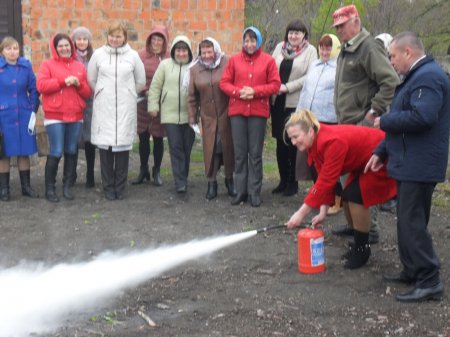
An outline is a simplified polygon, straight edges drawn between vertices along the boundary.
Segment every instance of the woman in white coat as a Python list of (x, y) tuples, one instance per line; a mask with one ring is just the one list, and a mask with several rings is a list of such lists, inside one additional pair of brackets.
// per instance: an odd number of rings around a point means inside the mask
[(146, 81), (144, 66), (137, 52), (127, 44), (127, 29), (122, 23), (114, 23), (108, 29), (107, 44), (95, 51), (89, 62), (88, 69), (88, 81), (94, 92), (94, 98), (91, 134), (91, 142), (99, 148), (101, 168), (102, 183), (105, 196), (108, 200), (123, 199), (127, 182), (129, 155), (134, 138), (137, 132), (137, 93), (144, 88)]

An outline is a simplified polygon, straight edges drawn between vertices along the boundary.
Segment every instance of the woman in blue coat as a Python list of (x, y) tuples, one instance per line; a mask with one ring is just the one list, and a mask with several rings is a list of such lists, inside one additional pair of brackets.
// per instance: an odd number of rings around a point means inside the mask
[(36, 86), (36, 79), (30, 62), (19, 55), (19, 44), (13, 37), (5, 37), (0, 44), (0, 129), (3, 134), (3, 143), (4, 151), (3, 156), (0, 160), (0, 200), (7, 202), (10, 198), (9, 184), (10, 170), (10, 158), (16, 155), (23, 195), (33, 198), (38, 198), (37, 193), (30, 187), (30, 161), (29, 156), (37, 152), (37, 148), (34, 127), (35, 113), (39, 106), (39, 96)]

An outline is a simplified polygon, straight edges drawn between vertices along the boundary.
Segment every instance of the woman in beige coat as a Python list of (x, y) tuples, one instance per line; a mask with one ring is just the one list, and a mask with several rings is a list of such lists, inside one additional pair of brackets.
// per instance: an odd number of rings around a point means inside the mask
[[(284, 134), (284, 126), (286, 121), (296, 109), (300, 93), (303, 87), (308, 69), (312, 62), (317, 60), (317, 49), (308, 42), (308, 31), (306, 25), (300, 20), (294, 20), (287, 25), (284, 40), (277, 45), (272, 55), (277, 65), (282, 83), (279, 90), (278, 95), (272, 97), (271, 108), (272, 130), (272, 135), (277, 141), (276, 155), (280, 177), (280, 184), (271, 192), (275, 194), (280, 193), (285, 196), (291, 196), (296, 194), (298, 190), (298, 186), (295, 173), (297, 150), (291, 143), (289, 139), (285, 139)], [(302, 158), (303, 162), (306, 163), (306, 158)]]
[(211, 200), (217, 196), (217, 183), (216, 176), (222, 162), (225, 168), (225, 185), (230, 196), (235, 196), (233, 180), (234, 164), (234, 155), (229, 116), (227, 115), (229, 98), (219, 89), (219, 83), (229, 58), (222, 53), (219, 43), (215, 39), (208, 37), (199, 44), (198, 51), (198, 56), (190, 70), (189, 84), (188, 89), (188, 102), (189, 122), (192, 126), (197, 123), (200, 115), (202, 129), (205, 172), (208, 182), (208, 186), (206, 195), (206, 199)]

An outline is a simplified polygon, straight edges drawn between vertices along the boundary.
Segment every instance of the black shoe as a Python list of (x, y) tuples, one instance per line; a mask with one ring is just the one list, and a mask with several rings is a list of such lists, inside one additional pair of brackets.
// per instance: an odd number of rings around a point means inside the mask
[(281, 193), (285, 190), (287, 186), (287, 182), (282, 180), (281, 180), (277, 187), (276, 188), (272, 190), (272, 194), (277, 194)]
[(51, 202), (53, 202), (55, 203), (60, 201), (58, 196), (57, 195), (55, 191), (55, 187), (47, 186), (46, 191), (46, 199)]
[(394, 213), (396, 208), (397, 202), (396, 204), (396, 199), (392, 199), (380, 205), (380, 211), (388, 212), (393, 213)]
[(420, 302), (428, 300), (441, 300), (444, 292), (444, 286), (440, 281), (438, 284), (432, 287), (426, 288), (416, 288), (410, 291), (396, 295), (396, 300), (400, 302)]
[(121, 200), (125, 199), (125, 194), (122, 192), (117, 192), (115, 193), (116, 195), (116, 200)]
[(237, 193), (234, 186), (234, 182), (233, 178), (225, 178), (225, 185), (227, 189), (229, 197), (230, 196), (234, 197), (238, 194)]
[(217, 194), (217, 187), (218, 189), (217, 181), (211, 181), (209, 182), (208, 183), (207, 192), (205, 196), (205, 197), (207, 200), (211, 200), (215, 198), (216, 198)]
[(410, 284), (414, 283), (414, 279), (410, 278), (407, 276), (402, 272), (397, 272), (393, 273), (387, 273), (383, 274), (383, 280), (387, 282), (399, 283)]
[(253, 207), (260, 207), (261, 203), (261, 199), (259, 195), (250, 195), (250, 205)]
[(187, 191), (187, 187), (188, 186), (184, 185), (182, 186), (181, 186), (176, 189), (177, 193), (181, 194), (185, 194)]
[(288, 186), (283, 190), (282, 195), (286, 197), (293, 196), (297, 194), (298, 192), (298, 182), (296, 181), (292, 182), (290, 182), (286, 185)]
[(337, 236), (353, 236), (354, 232), (353, 228), (352, 228), (347, 225), (342, 225), (340, 226), (336, 226), (331, 230), (332, 234), (336, 235)]
[(150, 174), (149, 170), (148, 165), (141, 167), (140, 170), (138, 177), (134, 180), (131, 183), (134, 185), (142, 184), (145, 181), (143, 180), (149, 181), (150, 179)]
[(116, 193), (114, 192), (105, 192), (105, 197), (107, 200), (112, 201), (116, 199)]
[(238, 193), (235, 198), (231, 201), (231, 205), (238, 205), (247, 201), (248, 197), (248, 195), (246, 194), (242, 194)]
[(162, 181), (160, 174), (160, 168), (158, 167), (153, 167), (152, 170), (153, 185), (156, 186), (161, 186), (163, 182)]
[(346, 269), (357, 269), (361, 267), (366, 264), (371, 254), (371, 252), (370, 245), (364, 245), (366, 246), (361, 246), (357, 248), (353, 248), (351, 253), (344, 265), (345, 270)]

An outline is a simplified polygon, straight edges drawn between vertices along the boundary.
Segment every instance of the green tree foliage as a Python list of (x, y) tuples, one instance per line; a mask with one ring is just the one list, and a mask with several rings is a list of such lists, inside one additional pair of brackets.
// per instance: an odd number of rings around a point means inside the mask
[(254, 25), (261, 30), (264, 40), (264, 49), (270, 52), (283, 37), (286, 26), (291, 19), (302, 19), (309, 29), (310, 41), (315, 46), (324, 33), (335, 33), (332, 23), (332, 13), (339, 7), (354, 3), (358, 10), (364, 27), (375, 36), (381, 33), (388, 33), (394, 35), (402, 31), (409, 30), (417, 32), (423, 40), (427, 51), (437, 55), (445, 55), (450, 44), (450, 27), (448, 23), (450, 10), (450, 0), (308, 0), (246, 0), (246, 25)]

